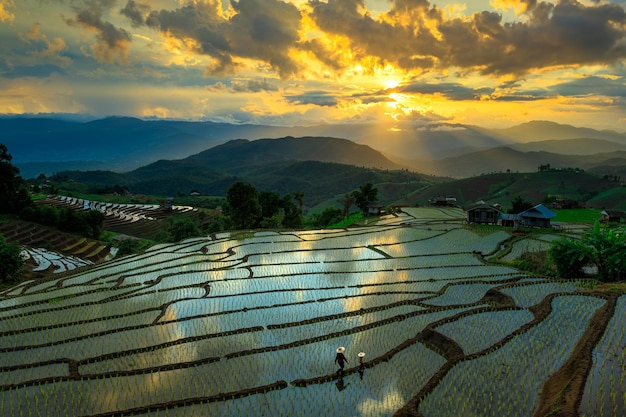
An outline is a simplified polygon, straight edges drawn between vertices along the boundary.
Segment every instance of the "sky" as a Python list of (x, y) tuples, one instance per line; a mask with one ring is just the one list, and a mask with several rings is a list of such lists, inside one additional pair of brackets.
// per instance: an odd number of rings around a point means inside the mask
[(626, 132), (626, 0), (475, 0), (469, 1), (379, 0), (0, 0), (0, 114), (62, 113), (101, 116), (110, 115), (292, 126), (328, 123), (377, 123), (393, 131), (423, 126), (461, 123), (493, 128), (506, 127), (534, 120), (550, 120), (560, 123)]

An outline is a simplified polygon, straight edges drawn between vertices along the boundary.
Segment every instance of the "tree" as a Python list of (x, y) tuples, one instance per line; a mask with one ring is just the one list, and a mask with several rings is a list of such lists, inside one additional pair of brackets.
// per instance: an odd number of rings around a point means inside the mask
[(563, 278), (577, 278), (585, 275), (583, 267), (589, 263), (590, 257), (589, 248), (583, 243), (577, 240), (562, 238), (553, 241), (548, 251), (550, 257), (556, 267), (557, 276)]
[(281, 206), (281, 199), (279, 194), (275, 192), (267, 191), (261, 191), (258, 195), (259, 204), (261, 205), (261, 216), (264, 218), (270, 218), (274, 216), (280, 212)]
[(11, 164), (12, 157), (9, 153), (6, 145), (0, 143), (0, 213), (8, 213), (17, 214), (25, 207), (30, 205), (31, 201), (28, 189), (28, 185), (19, 175), (19, 169)]
[(76, 210), (68, 208), (61, 208), (60, 210), (58, 227), (68, 232), (80, 234), (84, 236), (92, 236), (92, 230), (86, 219), (82, 213)]
[(262, 208), (259, 202), (257, 190), (251, 185), (238, 180), (230, 186), (227, 192), (227, 204), (224, 211), (229, 215), (232, 225), (235, 229), (249, 229), (256, 226), (262, 215)]
[(19, 244), (7, 242), (2, 234), (0, 234), (0, 282), (5, 283), (9, 283), (15, 280), (21, 272), (25, 262), (21, 255), (21, 249)]
[(281, 201), (281, 206), (284, 215), (283, 220), (283, 226), (290, 228), (301, 228), (303, 223), (302, 220), (302, 212), (301, 208), (292, 198), (290, 194), (286, 194)]
[(353, 195), (348, 193), (342, 198), (337, 201), (341, 204), (342, 204), (343, 209), (342, 213), (344, 217), (348, 216), (350, 208), (355, 202), (355, 199)]
[(367, 213), (368, 205), (372, 202), (377, 201), (377, 194), (378, 190), (370, 183), (367, 183), (360, 186), (358, 190), (353, 191), (351, 194), (355, 201), (355, 203), (363, 213)]
[(332, 224), (338, 223), (344, 218), (343, 213), (341, 209), (334, 207), (326, 207), (321, 214), (315, 213), (312, 215), (311, 222), (313, 226), (318, 227), (326, 227)]
[(291, 193), (298, 204), (298, 206), (301, 213), (303, 210), (303, 204), (304, 196), (304, 192), (298, 191)]
[(169, 227), (168, 232), (170, 236), (170, 240), (174, 242), (178, 242), (185, 239), (201, 235), (200, 229), (197, 223), (192, 219), (188, 217), (183, 217), (181, 218), (174, 218)]
[(90, 210), (83, 213), (84, 219), (91, 229), (91, 237), (96, 240), (99, 240), (101, 234), (103, 230), (103, 225), (105, 218), (105, 214), (97, 210)]
[(512, 207), (509, 213), (516, 214), (523, 212), (533, 207), (533, 204), (518, 195), (515, 199), (513, 199), (511, 203)]
[(591, 249), (590, 261), (598, 268), (598, 275), (601, 280), (611, 282), (618, 281), (626, 278), (626, 228), (614, 229), (607, 226), (601, 227), (598, 221), (593, 228), (585, 232), (582, 237), (582, 241)]
[(133, 238), (126, 238), (118, 241), (115, 245), (117, 249), (116, 256), (123, 256), (136, 253), (140, 250), (140, 240)]
[(606, 226), (602, 228), (597, 221), (594, 227), (582, 234), (580, 241), (569, 239), (560, 239), (552, 242), (549, 252), (557, 268), (557, 274), (562, 277), (570, 278), (582, 275), (582, 266), (593, 265), (598, 269), (598, 278), (603, 281), (618, 281), (626, 278), (626, 241), (626, 229), (613, 229)]

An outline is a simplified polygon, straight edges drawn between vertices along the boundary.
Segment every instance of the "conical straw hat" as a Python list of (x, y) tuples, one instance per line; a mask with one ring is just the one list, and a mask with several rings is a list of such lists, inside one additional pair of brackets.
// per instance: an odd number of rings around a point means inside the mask
[(338, 352), (336, 353), (341, 353), (345, 351), (345, 348), (343, 347), (338, 347), (336, 351)]

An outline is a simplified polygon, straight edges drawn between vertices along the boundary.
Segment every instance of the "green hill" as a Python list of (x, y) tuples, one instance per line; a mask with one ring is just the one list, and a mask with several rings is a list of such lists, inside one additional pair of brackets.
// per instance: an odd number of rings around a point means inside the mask
[(436, 184), (409, 197), (405, 202), (409, 204), (425, 205), (432, 196), (442, 195), (455, 197), (460, 205), (465, 205), (480, 200), (493, 204), (498, 203), (507, 209), (513, 199), (519, 196), (531, 202), (539, 203), (550, 198), (570, 199), (584, 204), (589, 207), (596, 208), (626, 209), (626, 189), (616, 182), (607, 180), (600, 176), (590, 173), (579, 171), (559, 171), (555, 170), (530, 173), (496, 173)]
[[(99, 171), (63, 171), (52, 178), (69, 180), (98, 187), (120, 185), (127, 187), (132, 193), (164, 195), (188, 195), (193, 189), (204, 195), (225, 195), (230, 185), (238, 179), (248, 182), (259, 190), (274, 191), (282, 194), (298, 191), (304, 192), (305, 207), (310, 208), (322, 204), (332, 196), (348, 193), (365, 183), (392, 184), (420, 183), (429, 177), (404, 170), (374, 149), (343, 139), (320, 137), (310, 137), (300, 138), (287, 137), (280, 139), (234, 140), (180, 160), (161, 160), (124, 174)], [(394, 200), (408, 191), (403, 190), (401, 194), (381, 194), (385, 199)]]
[[(537, 172), (537, 166), (545, 164), (547, 152), (520, 152), (505, 147), (474, 154), (474, 158), (467, 157), (436, 161), (430, 164), (450, 165), (454, 161), (456, 170), (473, 170), (482, 161), (483, 167), (498, 167), (495, 173), (454, 180), (414, 173), (400, 167), (372, 148), (343, 139), (324, 137), (285, 138), (278, 139), (233, 140), (180, 160), (161, 160), (124, 174), (101, 171), (65, 171), (54, 178), (69, 180), (98, 187), (120, 185), (126, 187), (133, 193), (156, 195), (188, 195), (193, 189), (203, 195), (225, 196), (230, 185), (239, 179), (248, 182), (259, 190), (276, 192), (283, 194), (298, 191), (303, 192), (305, 210), (337, 204), (337, 199), (368, 182), (375, 184), (379, 191), (379, 200), (385, 205), (424, 205), (435, 195), (454, 196), (461, 205), (481, 200), (506, 206), (517, 196), (536, 203), (552, 199), (570, 199), (597, 208), (625, 209), (626, 201), (620, 182), (605, 180), (602, 172), (576, 169), (555, 169)], [(524, 170), (509, 169), (512, 160), (523, 161)], [(562, 162), (580, 162), (577, 157), (560, 155)], [(584, 156), (587, 161), (604, 159), (596, 155)], [(551, 164), (552, 168), (564, 165)], [(613, 152), (617, 158), (621, 152)]]

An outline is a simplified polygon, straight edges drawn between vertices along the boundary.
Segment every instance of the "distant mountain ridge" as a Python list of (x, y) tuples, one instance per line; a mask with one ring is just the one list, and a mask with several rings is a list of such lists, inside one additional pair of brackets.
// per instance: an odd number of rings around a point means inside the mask
[(273, 139), (243, 140), (234, 140), (186, 158), (187, 161), (196, 161), (210, 164), (223, 169), (230, 169), (276, 161), (309, 161), (330, 162), (349, 165), (385, 169), (402, 169), (401, 165), (393, 162), (377, 151), (368, 146), (355, 143), (346, 139), (323, 137), (306, 137), (296, 138), (289, 136), (282, 138)]
[(455, 178), (465, 178), (493, 172), (536, 172), (539, 166), (548, 164), (555, 169), (578, 168), (596, 172), (601, 175), (605, 173), (600, 171), (610, 171), (616, 173), (626, 168), (626, 150), (607, 153), (602, 153), (587, 155), (565, 155), (542, 151), (535, 151), (523, 152), (507, 147), (499, 147), (476, 152), (460, 156), (433, 161), (413, 161), (413, 165), (421, 167), (423, 173), (440, 176), (447, 176)]
[[(232, 143), (230, 166), (244, 160), (244, 165), (263, 163), (274, 154), (300, 161), (309, 160), (394, 169), (401, 167), (431, 175), (461, 177), (508, 169), (518, 171), (534, 169), (540, 164), (549, 163), (555, 166), (572, 165), (589, 168), (605, 166), (612, 171), (624, 159), (620, 152), (626, 150), (626, 134), (607, 130), (602, 131), (542, 121), (531, 122), (505, 129), (487, 129), (477, 126), (454, 124), (439, 124), (396, 131), (372, 124), (302, 126), (286, 127), (164, 120), (144, 120), (126, 117), (115, 117), (93, 120), (72, 120), (66, 115), (58, 119), (42, 117), (0, 117), (0, 143), (6, 144), (23, 177), (30, 178), (42, 173), (47, 175), (64, 170), (109, 170), (117, 172), (129, 172), (161, 160), (175, 161), (199, 154), (232, 140), (243, 139), (256, 142), (261, 138), (272, 140), (288, 137), (324, 137), (353, 141), (333, 156), (325, 144), (300, 148), (300, 155), (291, 154), (287, 143), (276, 143), (273, 149), (268, 142), (247, 147), (234, 150), (237, 143)], [(350, 147), (365, 144), (380, 154), (356, 152)], [(599, 154), (600, 158), (572, 158)], [(505, 151), (504, 147), (516, 152)]]
[(504, 129), (494, 129), (491, 131), (495, 134), (516, 142), (522, 142), (526, 143), (531, 142), (551, 140), (576, 139), (601, 139), (621, 143), (626, 145), (626, 134), (617, 132), (610, 130), (599, 130), (583, 127), (577, 127), (569, 125), (560, 124), (549, 121), (531, 121), (508, 128)]

